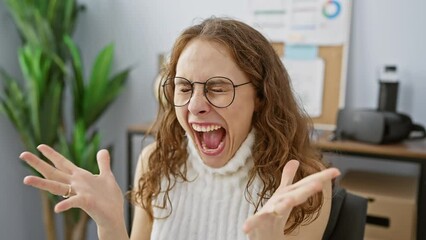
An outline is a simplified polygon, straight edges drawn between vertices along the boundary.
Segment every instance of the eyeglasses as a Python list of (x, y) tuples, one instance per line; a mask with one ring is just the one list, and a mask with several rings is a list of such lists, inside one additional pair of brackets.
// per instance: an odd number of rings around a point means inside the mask
[(235, 85), (230, 79), (225, 77), (216, 76), (210, 78), (205, 82), (192, 82), (186, 78), (180, 77), (176, 77), (167, 79), (162, 86), (164, 94), (168, 102), (176, 107), (180, 107), (184, 106), (189, 103), (194, 91), (194, 84), (199, 84), (203, 85), (203, 93), (209, 103), (218, 108), (225, 108), (229, 106), (233, 103), (235, 96), (235, 88), (251, 83), (252, 82), (246, 82), (241, 84)]

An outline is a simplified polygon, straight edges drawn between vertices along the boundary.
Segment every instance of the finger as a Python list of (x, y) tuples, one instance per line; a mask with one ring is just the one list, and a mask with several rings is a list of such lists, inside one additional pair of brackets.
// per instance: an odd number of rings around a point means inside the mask
[(87, 198), (87, 195), (81, 194), (68, 198), (61, 201), (55, 205), (54, 210), (57, 213), (63, 212), (68, 210), (72, 208), (80, 208), (88, 214), (93, 218), (93, 217), (90, 210), (93, 210), (96, 204), (96, 200)]
[(72, 208), (79, 207), (79, 202), (81, 201), (77, 198), (79, 197), (73, 197), (66, 199), (62, 201), (61, 201), (55, 205), (54, 210), (56, 213), (60, 213), (68, 210)]
[(280, 186), (287, 186), (293, 183), (294, 177), (300, 164), (299, 161), (295, 160), (290, 160), (284, 167), (282, 174)]
[(29, 152), (23, 152), (19, 157), (36, 170), (46, 178), (62, 182), (68, 183), (68, 179), (67, 175), (62, 172), (58, 170), (53, 166), (44, 161), (34, 154)]
[(273, 206), (266, 211), (270, 213), (276, 215), (282, 215), (289, 214), (292, 208), (306, 201), (310, 197), (314, 194), (322, 190), (325, 182), (327, 182), (336, 177), (340, 174), (339, 170), (335, 168), (330, 168), (317, 173), (311, 175), (307, 177), (292, 185), (288, 186), (285, 193), (281, 194), (276, 198)]
[(310, 197), (316, 193), (322, 190), (322, 183), (318, 181), (314, 181), (305, 184), (303, 186), (288, 192), (278, 199), (274, 206), (273, 210), (270, 214), (281, 216), (287, 216), (295, 206), (299, 205), (303, 203)]
[[(61, 195), (67, 195), (69, 190), (69, 184), (66, 184), (51, 180), (38, 177), (34, 176), (28, 176), (24, 178), (23, 183), (42, 190), (50, 192), (51, 194), (63, 196)], [(71, 194), (75, 194), (72, 191)]]
[(291, 189), (299, 188), (300, 187), (305, 184), (316, 181), (319, 182), (324, 183), (328, 181), (330, 181), (340, 175), (340, 171), (336, 168), (329, 168), (308, 176), (302, 179), (296, 183), (292, 185), (291, 184)]
[(37, 149), (55, 165), (55, 167), (65, 172), (66, 173), (71, 174), (73, 170), (76, 166), (62, 155), (49, 146), (44, 144), (37, 146)]
[(101, 150), (97, 152), (97, 160), (100, 172), (100, 175), (107, 173), (111, 173), (110, 162), (110, 156), (108, 151), (104, 149)]

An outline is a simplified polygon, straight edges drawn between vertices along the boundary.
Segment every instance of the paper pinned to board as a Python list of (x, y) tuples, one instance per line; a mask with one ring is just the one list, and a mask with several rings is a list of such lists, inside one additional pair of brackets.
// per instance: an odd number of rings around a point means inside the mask
[(251, 24), (269, 38), (270, 41), (300, 44), (306, 44), (336, 46), (345, 43), (348, 39), (350, 16), (351, 0), (335, 0), (331, 1), (317, 0), (248, 0), (250, 20)]
[(279, 42), (283, 41), (283, 32), (288, 28), (287, 24), (288, 8), (288, 0), (249, 0), (251, 22), (257, 29), (261, 30), (264, 35), (267, 36), (270, 40)]
[(296, 0), (292, 0), (290, 5), (289, 14), (289, 22), (287, 31), (284, 37), (286, 43), (306, 43), (320, 45), (339, 45), (343, 43), (347, 40), (348, 36), (350, 16), (349, 12), (350, 6), (350, 0), (335, 0), (331, 1), (315, 0), (304, 1)]
[(282, 60), (285, 67), (290, 77), (292, 86), (296, 97), (299, 102), (300, 106), (302, 106), (309, 115), (311, 117), (320, 117), (322, 113), (323, 96), (324, 86), (324, 75), (325, 67), (323, 59), (319, 58), (311, 60), (295, 60), (284, 58)]

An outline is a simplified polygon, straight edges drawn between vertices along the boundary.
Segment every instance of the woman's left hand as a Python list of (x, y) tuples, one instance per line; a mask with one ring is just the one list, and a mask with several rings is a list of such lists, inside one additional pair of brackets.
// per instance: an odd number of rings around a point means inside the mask
[(284, 231), (285, 225), (293, 208), (294, 207), (306, 201), (309, 197), (323, 189), (323, 185), (339, 175), (341, 174), (337, 168), (330, 168), (311, 175), (293, 184), (292, 183), (296, 172), (299, 166), (299, 162), (295, 160), (290, 160), (285, 166), (283, 170), (280, 186), (278, 188), (262, 209), (252, 216), (247, 219), (243, 227), (244, 232), (247, 234), (250, 240), (280, 240), (284, 239)]

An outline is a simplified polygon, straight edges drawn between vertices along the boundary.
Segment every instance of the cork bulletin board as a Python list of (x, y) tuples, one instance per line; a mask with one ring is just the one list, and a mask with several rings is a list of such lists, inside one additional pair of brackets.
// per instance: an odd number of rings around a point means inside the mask
[[(276, 51), (283, 61), (293, 81), (293, 88), (298, 94), (306, 110), (311, 116), (316, 129), (334, 130), (339, 109), (345, 106), (346, 77), (352, 9), (352, 0), (340, 0), (326, 1), (322, 0), (302, 1), (297, 0), (281, 1), (261, 0), (252, 2), (250, 10), (250, 18), (252, 25), (267, 37)], [(306, 60), (306, 65), (301, 62)]]
[[(316, 127), (327, 129), (333, 129), (336, 123), (338, 109), (344, 106), (344, 99), (346, 76), (346, 65), (345, 46), (341, 45), (342, 46), (319, 46), (319, 57), (323, 59), (325, 64), (323, 97), (322, 102), (322, 112), (320, 116), (312, 119)], [(284, 56), (284, 43), (277, 42), (273, 42), (272, 45), (280, 57)]]

